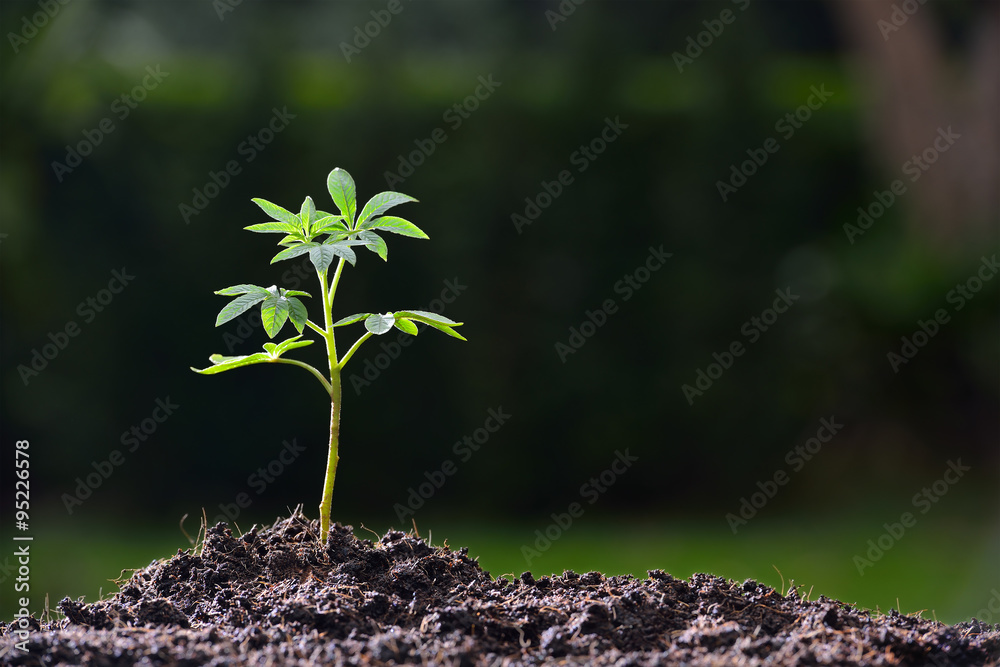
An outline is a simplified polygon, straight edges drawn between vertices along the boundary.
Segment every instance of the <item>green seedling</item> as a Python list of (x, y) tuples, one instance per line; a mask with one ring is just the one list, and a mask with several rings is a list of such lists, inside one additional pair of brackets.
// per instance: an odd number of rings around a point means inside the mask
[[(395, 328), (411, 335), (418, 335), (418, 324), (424, 324), (461, 340), (466, 340), (453, 328), (463, 324), (431, 312), (412, 310), (383, 313), (359, 313), (334, 321), (332, 315), (335, 296), (345, 263), (356, 264), (355, 246), (363, 246), (387, 262), (387, 245), (379, 232), (389, 232), (413, 238), (428, 239), (427, 235), (414, 224), (400, 217), (382, 215), (395, 205), (418, 201), (407, 195), (389, 191), (376, 194), (357, 215), (355, 182), (345, 169), (336, 168), (327, 176), (327, 188), (341, 215), (318, 211), (310, 197), (306, 197), (298, 215), (259, 197), (252, 200), (273, 220), (244, 227), (251, 232), (283, 234), (278, 244), (284, 248), (271, 259), (271, 264), (308, 254), (319, 279), (323, 326), (309, 319), (306, 307), (299, 297), (309, 297), (309, 293), (270, 286), (266, 288), (251, 284), (239, 284), (214, 292), (220, 295), (237, 297), (225, 306), (217, 317), (216, 326), (220, 326), (259, 304), (264, 328), (270, 338), (274, 338), (289, 320), (299, 334), (278, 343), (265, 342), (263, 352), (242, 356), (211, 355), (212, 366), (194, 372), (210, 375), (258, 363), (281, 363), (302, 367), (317, 379), (331, 400), (329, 453), (320, 509), (321, 539), (325, 543), (329, 532), (332, 496), (339, 457), (339, 438), (342, 395), (341, 376), (344, 367), (364, 342), (374, 335), (382, 335)], [(306, 326), (316, 332), (326, 343), (329, 371), (328, 377), (310, 364), (282, 356), (291, 350), (313, 344), (314, 340), (300, 340)], [(342, 356), (338, 356), (334, 329), (363, 321), (366, 330)], [(327, 275), (336, 260), (332, 279)]]

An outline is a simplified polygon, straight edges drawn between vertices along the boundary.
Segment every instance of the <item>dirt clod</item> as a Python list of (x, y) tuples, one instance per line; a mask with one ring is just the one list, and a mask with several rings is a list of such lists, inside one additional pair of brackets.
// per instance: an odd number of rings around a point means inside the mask
[(298, 514), (236, 537), (224, 523), (209, 529), (200, 549), (183, 551), (138, 571), (110, 598), (89, 604), (64, 598), (58, 608), (65, 618), (47, 623), (31, 619), (23, 635), (16, 622), (0, 626), (0, 660), (12, 665), (219, 665), (237, 663), (299, 665), (330, 664), (538, 665), (771, 665), (999, 665), (1000, 627), (973, 622), (950, 626), (893, 611), (880, 616), (825, 597), (810, 601), (748, 580), (742, 584), (699, 573), (684, 581), (655, 569), (644, 579), (588, 573), (535, 578), (527, 571), (517, 579), (493, 578), (462, 550), (433, 547), (414, 535), (391, 531), (376, 542), (356, 539), (350, 526), (333, 526), (326, 546), (317, 542), (318, 525)]

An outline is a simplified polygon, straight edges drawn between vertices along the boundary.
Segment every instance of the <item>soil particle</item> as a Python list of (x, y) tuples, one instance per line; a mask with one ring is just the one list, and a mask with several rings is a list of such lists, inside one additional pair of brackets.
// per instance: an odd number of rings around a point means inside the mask
[(350, 526), (333, 526), (326, 546), (317, 542), (318, 525), (297, 513), (270, 526), (236, 537), (224, 523), (209, 529), (199, 550), (187, 550), (138, 571), (110, 598), (87, 604), (66, 598), (58, 605), (63, 619), (43, 623), (31, 618), (23, 636), (15, 623), (0, 625), (0, 661), (14, 665), (224, 665), (228, 664), (333, 665), (613, 665), (617, 667), (683, 664), (696, 667), (786, 665), (876, 665), (955, 666), (1000, 664), (1000, 627), (973, 622), (950, 626), (893, 611), (880, 616), (831, 599), (804, 600), (794, 590), (786, 595), (751, 580), (739, 583), (699, 573), (684, 581), (658, 570), (649, 570), (647, 579), (568, 571), (558, 576), (493, 578), (462, 550), (431, 546), (415, 535), (391, 531), (376, 542), (356, 538)]

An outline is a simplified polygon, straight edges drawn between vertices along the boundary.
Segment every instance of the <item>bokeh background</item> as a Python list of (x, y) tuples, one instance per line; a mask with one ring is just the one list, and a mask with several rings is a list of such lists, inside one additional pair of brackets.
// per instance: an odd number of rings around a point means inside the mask
[[(241, 531), (303, 505), (315, 517), (325, 461), (328, 406), (315, 381), (288, 366), (256, 367), (207, 378), (190, 372), (212, 353), (250, 354), (268, 339), (252, 319), (213, 329), (223, 286), (244, 282), (317, 290), (314, 277), (297, 278), (297, 260), (270, 266), (274, 238), (241, 229), (265, 218), (249, 199), (261, 196), (295, 211), (306, 194), (331, 211), (325, 175), (337, 165), (354, 174), (361, 201), (382, 190), (400, 190), (421, 200), (395, 210), (429, 232), (430, 242), (391, 236), (388, 263), (365, 251), (342, 278), (335, 314), (435, 307), (464, 324), (465, 343), (427, 332), (390, 360), (396, 333), (366, 343), (347, 368), (334, 518), (368, 536), (393, 526), (469, 549), (492, 574), (563, 571), (710, 573), (820, 593), (873, 608), (918, 612), (949, 622), (1000, 619), (998, 278), (998, 86), (1000, 6), (996, 1), (624, 2), (375, 1), (353, 2), (6, 0), (0, 6), (0, 214), (3, 537), (14, 545), (14, 446), (30, 441), (31, 609), (40, 612), (66, 595), (92, 600), (115, 589), (112, 579), (189, 546), (200, 521), (232, 513)], [(491, 408), (511, 415), (470, 457), (459, 457), (453, 445), (483, 428)], [(571, 355), (558, 350), (608, 298), (617, 308)], [(753, 341), (744, 326), (772, 306), (779, 289), (799, 298)], [(816, 435), (824, 418), (843, 426), (801, 467), (786, 457)], [(673, 255), (626, 299), (622, 283), (659, 247)], [(458, 469), (411, 514), (398, 511), (450, 459)], [(2, 548), (2, 616), (13, 614), (15, 568), (12, 546)], [(948, 317), (905, 363), (890, 361), (941, 308)], [(609, 469), (619, 451), (638, 459), (599, 494), (580, 487)], [(116, 466), (88, 495), (77, 488), (117, 451)], [(746, 349), (722, 374), (708, 366), (736, 340)], [(554, 200), (539, 196), (565, 169), (573, 179)], [(685, 396), (700, 370), (717, 376), (703, 395)], [(552, 522), (575, 501), (585, 510), (564, 531)], [(899, 538), (886, 533), (905, 511), (917, 519)], [(745, 524), (734, 524), (744, 498), (762, 505)], [(117, 294), (106, 291), (116, 270), (135, 277)], [(130, 449), (121, 438), (143, 422), (150, 432)], [(754, 495), (783, 471), (788, 480), (766, 499)], [(516, 223), (532, 201), (544, 206), (530, 225)], [(610, 144), (598, 140), (609, 119), (622, 123)], [(292, 461), (279, 459), (288, 441), (302, 449)], [(178, 406), (158, 424), (157, 400)], [(358, 325), (340, 335), (342, 350), (361, 332)], [(938, 482), (958, 460), (968, 471)], [(593, 161), (577, 152), (596, 141)], [(859, 206), (874, 217), (858, 228)], [(895, 179), (906, 189), (887, 201)], [(321, 364), (318, 348), (300, 356)]]

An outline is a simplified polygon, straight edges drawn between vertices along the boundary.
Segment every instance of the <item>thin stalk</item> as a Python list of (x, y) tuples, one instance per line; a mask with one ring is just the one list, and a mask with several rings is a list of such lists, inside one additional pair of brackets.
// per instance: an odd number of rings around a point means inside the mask
[(320, 516), (321, 530), (320, 537), (322, 544), (326, 543), (330, 527), (330, 517), (332, 505), (332, 497), (339, 458), (339, 440), (341, 389), (340, 371), (336, 370), (332, 375), (330, 437), (326, 474), (322, 499), (320, 506)]
[(332, 313), (333, 302), (339, 282), (345, 262), (345, 258), (340, 258), (338, 264), (334, 277), (330, 285), (328, 297), (324, 302), (328, 312)]
[(338, 362), (332, 316), (333, 299), (344, 263), (341, 257), (332, 282), (328, 290), (326, 270), (317, 274), (321, 283), (321, 298), (324, 308), (325, 330), (323, 334), (327, 347), (327, 353), (330, 372), (329, 392), (331, 404), (330, 437), (325, 481), (320, 506), (320, 541), (325, 544), (329, 533), (332, 498), (337, 466), (339, 462), (339, 437), (340, 415), (342, 393), (341, 389), (340, 368)]
[(321, 283), (321, 301), (324, 307), (324, 317), (325, 331), (322, 333), (327, 344), (327, 349), (332, 382), (332, 375), (337, 365), (337, 357), (335, 340), (332, 315), (332, 309), (334, 292), (345, 260), (341, 259), (339, 263), (331, 289), (328, 290), (327, 279), (327, 272), (318, 272), (318, 276)]
[(307, 363), (293, 359), (283, 358), (273, 359), (273, 363), (282, 363), (294, 365), (301, 367), (307, 370), (319, 380), (328, 394), (332, 394), (333, 389), (330, 382), (314, 367)]
[(371, 332), (367, 332), (362, 336), (360, 337), (339, 362), (339, 369), (342, 369), (360, 346), (363, 343), (372, 336)]

